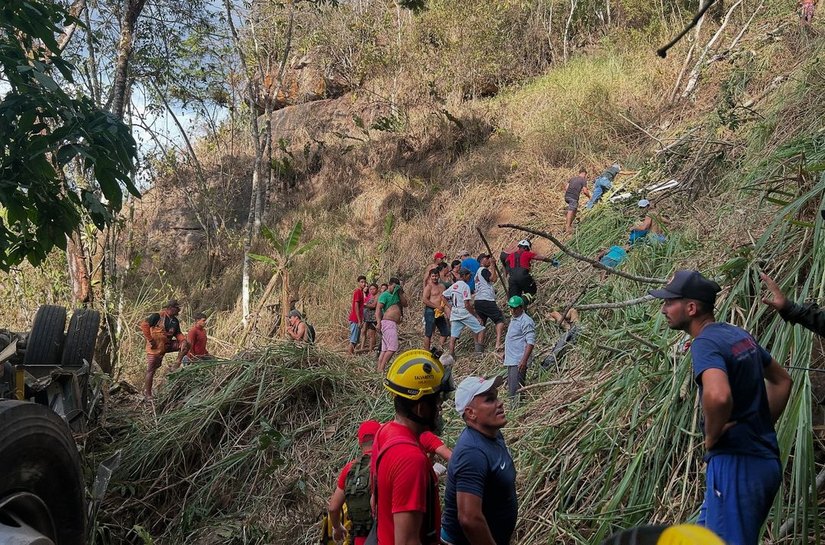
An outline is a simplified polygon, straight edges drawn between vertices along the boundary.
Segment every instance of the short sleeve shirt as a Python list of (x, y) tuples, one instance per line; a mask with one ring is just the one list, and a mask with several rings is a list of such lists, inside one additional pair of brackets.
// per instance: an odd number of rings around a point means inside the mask
[(163, 328), (168, 339), (174, 338), (179, 340), (183, 340), (183, 336), (179, 321), (176, 317), (158, 313), (152, 313), (146, 320), (150, 327), (155, 327), (159, 326)]
[(382, 304), (382, 312), (386, 312), (390, 307), (396, 304), (400, 304), (400, 296), (398, 293), (399, 289), (397, 286), (394, 293), (388, 290), (380, 294), (378, 300), (378, 304)]
[[(520, 316), (512, 318), (508, 327), (505, 339), (505, 345), (504, 366), (510, 366), (519, 365), (526, 349), (528, 344), (535, 346), (535, 322), (524, 311)], [(532, 354), (527, 363), (533, 358)]]
[(461, 267), (469, 270), (471, 274), (468, 284), (470, 286), (471, 292), (475, 292), (476, 287), (475, 284), (475, 276), (477, 272), (480, 267), (480, 262), (475, 258), (469, 257), (461, 260)]
[(207, 343), (207, 336), (205, 330), (199, 327), (194, 326), (188, 331), (187, 339), (191, 346), (188, 355), (196, 357), (206, 355), (207, 351), (206, 347)]
[(337, 487), (343, 490), (347, 489), (346, 488), (346, 479), (350, 470), (352, 466), (357, 460), (352, 460), (347, 462), (344, 466), (339, 474), (337, 481)]
[(352, 302), (348, 320), (352, 323), (358, 323), (362, 319), (363, 315), (365, 299), (364, 292), (358, 287), (353, 293)]
[(461, 528), (457, 506), (457, 492), (468, 493), (482, 498), (482, 512), (497, 545), (505, 545), (509, 543), (516, 524), (518, 507), (515, 484), (516, 471), (511, 457), (500, 432), (495, 439), (488, 437), (473, 429), (468, 427), (461, 434), (457, 442), (448, 468), (444, 512), (442, 520), (443, 531), (453, 545), (471, 545)]
[[(384, 425), (377, 434), (373, 449), (373, 464), (378, 464), (377, 469), (373, 465), (373, 472), (376, 476), (377, 507), (377, 540), (379, 545), (392, 545), (394, 541), (394, 513), (419, 512), (424, 513), (423, 533), (430, 517), (434, 523), (435, 536), (421, 536), (423, 545), (433, 545), (438, 542), (440, 522), (440, 507), (438, 499), (436, 478), (426, 454), (419, 443), (419, 438), (408, 428), (396, 422), (392, 421)], [(410, 440), (416, 444), (402, 443), (393, 445), (382, 454), (382, 449), (395, 437), (402, 437)]]
[(522, 251), (518, 251), (507, 255), (506, 260), (507, 264), (510, 269), (519, 268), (529, 269), (531, 262), (538, 254), (529, 250), (524, 250)]
[(691, 344), (694, 378), (699, 386), (701, 400), (702, 384), (701, 376), (707, 369), (719, 369), (726, 373), (730, 386), (733, 403), (730, 421), (737, 423), (726, 432), (706, 455), (706, 460), (718, 454), (742, 454), (766, 458), (778, 458), (779, 453), (777, 439), (770, 412), (764, 380), (764, 368), (772, 362), (772, 356), (753, 339), (751, 335), (742, 329), (727, 323), (711, 323), (704, 328)]
[(461, 280), (458, 280), (443, 292), (442, 296), (449, 301), (452, 307), (450, 317), (451, 321), (459, 321), (469, 317), (470, 313), (465, 306), (465, 302), (472, 299), (471, 289), (468, 284)]
[(569, 180), (567, 188), (564, 196), (565, 200), (578, 201), (582, 190), (587, 184), (586, 178), (579, 176), (577, 176)]
[(435, 434), (429, 431), (424, 431), (419, 437), (419, 441), (424, 450), (429, 454), (434, 454), (436, 450), (444, 445), (444, 442)]

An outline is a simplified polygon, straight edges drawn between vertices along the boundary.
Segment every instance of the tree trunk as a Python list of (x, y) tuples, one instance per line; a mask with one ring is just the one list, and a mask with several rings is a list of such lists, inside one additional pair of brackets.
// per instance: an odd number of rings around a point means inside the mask
[(86, 260), (85, 249), (79, 234), (75, 230), (71, 237), (67, 237), (67, 262), (72, 294), (72, 304), (74, 307), (85, 306), (91, 302), (91, 284)]
[(136, 23), (146, 3), (146, 0), (126, 0), (124, 14), (121, 21), (120, 38), (118, 44), (113, 86), (112, 103), (110, 111), (119, 119), (123, 119), (129, 82), (128, 67), (134, 46)]
[(563, 40), (563, 59), (566, 63), (568, 59), (568, 50), (569, 34), (575, 10), (577, 6), (578, 0), (571, 0), (571, 9), (565, 25)]
[(281, 273), (282, 284), (281, 305), (280, 336), (283, 337), (286, 335), (287, 319), (287, 315), (290, 310), (289, 285), (289, 271), (287, 267), (284, 267)]

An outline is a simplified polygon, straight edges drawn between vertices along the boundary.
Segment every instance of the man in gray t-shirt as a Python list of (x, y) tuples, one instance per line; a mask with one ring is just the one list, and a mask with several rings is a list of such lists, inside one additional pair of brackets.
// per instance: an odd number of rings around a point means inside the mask
[(582, 168), (577, 176), (569, 180), (567, 186), (564, 197), (567, 206), (566, 219), (566, 232), (572, 232), (572, 226), (577, 210), (579, 197), (582, 192), (589, 198), (592, 196), (587, 188), (586, 170)]
[(519, 296), (512, 296), (508, 301), (512, 316), (505, 339), (504, 365), (508, 371), (508, 393), (510, 397), (514, 397), (519, 387), (524, 385), (526, 381), (527, 366), (532, 359), (532, 354), (535, 344), (535, 324), (531, 317), (526, 314), (523, 299)]

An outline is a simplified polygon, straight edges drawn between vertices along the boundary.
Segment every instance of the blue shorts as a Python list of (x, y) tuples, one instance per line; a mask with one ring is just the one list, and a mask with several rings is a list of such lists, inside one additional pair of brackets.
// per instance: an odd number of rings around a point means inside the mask
[(471, 315), (466, 318), (459, 320), (451, 320), (451, 337), (458, 338), (464, 327), (468, 327), (475, 334), (485, 330), (483, 325), (473, 316)]
[(743, 455), (719, 454), (713, 456), (708, 460), (706, 474), (706, 492), (697, 523), (715, 532), (725, 543), (739, 545), (757, 545), (759, 532), (768, 515), (775, 496), (781, 483), (782, 475), (780, 460)]
[(436, 328), (438, 329), (439, 333), (442, 337), (446, 337), (450, 335), (450, 328), (444, 315), (440, 316), (439, 318), (435, 318), (435, 309), (426, 306), (424, 310), (425, 337), (431, 338)]
[(360, 338), (360, 328), (358, 324), (350, 322), (349, 327), (349, 342), (354, 345), (358, 343)]

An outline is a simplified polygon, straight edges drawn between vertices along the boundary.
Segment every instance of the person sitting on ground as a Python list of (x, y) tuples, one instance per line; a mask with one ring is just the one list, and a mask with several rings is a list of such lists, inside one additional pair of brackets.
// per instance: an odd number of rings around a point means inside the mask
[(483, 353), (484, 328), (480, 322), (473, 306), (471, 292), (467, 282), (471, 274), (469, 270), (461, 268), (459, 272), (460, 279), (444, 291), (442, 297), (447, 301), (446, 312), (451, 324), (451, 332), (449, 344), (449, 353), (455, 359), (455, 347), (456, 341), (464, 327), (469, 327), (474, 336), (475, 346), (475, 354)]
[(642, 199), (637, 203), (641, 213), (640, 220), (631, 228), (629, 236), (629, 244), (633, 245), (638, 242), (646, 239), (661, 242), (665, 241), (665, 236), (654, 232), (655, 227), (654, 218), (651, 214), (654, 207), (647, 199)]
[(566, 316), (563, 318), (561, 312), (554, 310), (550, 312), (549, 317), (557, 323), (562, 329), (566, 331), (579, 321), (579, 314), (577, 310), (571, 307), (567, 311)]
[(798, 5), (800, 8), (800, 17), (802, 21), (806, 24), (810, 25), (812, 22), (817, 1), (815, 0), (798, 0)]
[(368, 353), (372, 353), (376, 348), (377, 330), (376, 309), (378, 297), (378, 286), (373, 282), (368, 288), (367, 297), (364, 306), (364, 313), (365, 335), (368, 347), (367, 349)]
[(399, 346), (398, 335), (398, 325), (402, 320), (402, 308), (408, 306), (408, 299), (397, 277), (392, 277), (389, 281), (389, 288), (379, 296), (376, 311), (376, 318), (380, 326), (382, 341), (378, 364), (378, 369), (381, 373), (390, 359), (398, 350)]
[(569, 180), (567, 186), (564, 196), (564, 199), (567, 205), (566, 218), (566, 232), (571, 233), (573, 224), (577, 211), (580, 196), (583, 192), (589, 199), (591, 195), (587, 187), (587, 172), (585, 168), (580, 168), (578, 175)]
[[(610, 247), (602, 249), (597, 255), (596, 259), (603, 265), (612, 269), (619, 267), (627, 258), (627, 252), (629, 248), (625, 248), (624, 246), (614, 245)], [(602, 281), (606, 280), (609, 272), (602, 270), (600, 276), (600, 280)]]
[(195, 361), (213, 359), (213, 356), (208, 352), (207, 345), (207, 334), (205, 328), (207, 321), (206, 313), (200, 312), (194, 315), (195, 322), (187, 334), (187, 340), (190, 346), (188, 353), (182, 360), (183, 364)]
[(357, 276), (357, 285), (352, 295), (350, 312), (348, 317), (349, 325), (349, 354), (353, 355), (360, 339), (364, 318), (363, 320), (364, 302), (365, 302), (364, 291), (367, 281), (364, 275)]
[(501, 252), (500, 259), (508, 276), (508, 298), (516, 295), (526, 297), (526, 302), (530, 302), (537, 292), (537, 287), (530, 271), (532, 261), (552, 262), (551, 258), (531, 251), (531, 242), (524, 238), (514, 247), (510, 247)]
[(771, 294), (763, 298), (762, 302), (778, 311), (783, 319), (793, 324), (799, 324), (820, 336), (825, 337), (825, 310), (821, 309), (817, 304), (813, 302), (804, 304), (795, 303), (791, 301), (784, 295), (776, 282), (770, 277), (764, 273), (760, 273), (760, 277), (765, 284)]
[(481, 266), (476, 273), (475, 278), (476, 291), (475, 293), (474, 308), (483, 327), (488, 319), (495, 325), (496, 337), (495, 351), (500, 353), (503, 349), (502, 338), (504, 331), (504, 316), (496, 302), (495, 283), (498, 278), (492, 257), (488, 254), (483, 253), (478, 256), (478, 260)]
[(444, 286), (438, 281), (438, 272), (437, 268), (432, 268), (427, 283), (424, 288), (423, 293), (422, 300), (424, 304), (424, 323), (425, 327), (424, 336), (424, 349), (430, 351), (432, 336), (437, 327), (441, 337), (441, 348), (443, 349), (450, 334), (450, 327), (445, 312), (445, 302), (442, 295), (445, 290)]
[(471, 289), (471, 293), (475, 293), (475, 275), (481, 265), (477, 259), (472, 257), (467, 250), (462, 250), (459, 254), (458, 258), (461, 260), (460, 267), (469, 270), (471, 274), (470, 280), (467, 282)]
[(346, 502), (348, 516), (351, 522), (350, 536), (354, 545), (364, 545), (364, 544), (374, 525), (371, 509), (370, 469), (374, 438), (381, 425), (377, 420), (365, 420), (359, 427), (357, 433), (358, 443), (361, 450), (361, 456), (348, 462), (342, 469), (337, 479), (337, 486), (329, 500), (327, 509), (329, 518), (333, 529), (333, 539), (340, 544), (345, 538), (346, 530), (341, 521), (342, 508)]
[(182, 333), (179, 321), (177, 317), (180, 311), (180, 305), (176, 299), (172, 299), (167, 302), (166, 306), (157, 313), (153, 313), (140, 323), (140, 328), (146, 341), (147, 367), (143, 391), (144, 396), (148, 399), (152, 399), (152, 393), (154, 374), (161, 365), (164, 357), (168, 353), (178, 351), (178, 357), (171, 370), (177, 369), (182, 363), (182, 359), (188, 352), (190, 347), (188, 342)]
[(291, 309), (287, 315), (288, 325), (286, 332), (286, 338), (289, 339), (300, 342), (312, 342), (310, 331), (301, 314), (297, 309)]
[(601, 198), (603, 194), (612, 188), (612, 184), (615, 178), (621, 172), (621, 166), (617, 163), (615, 163), (601, 174), (594, 182), (594, 189), (590, 198), (586, 205), (586, 209), (591, 209)]

